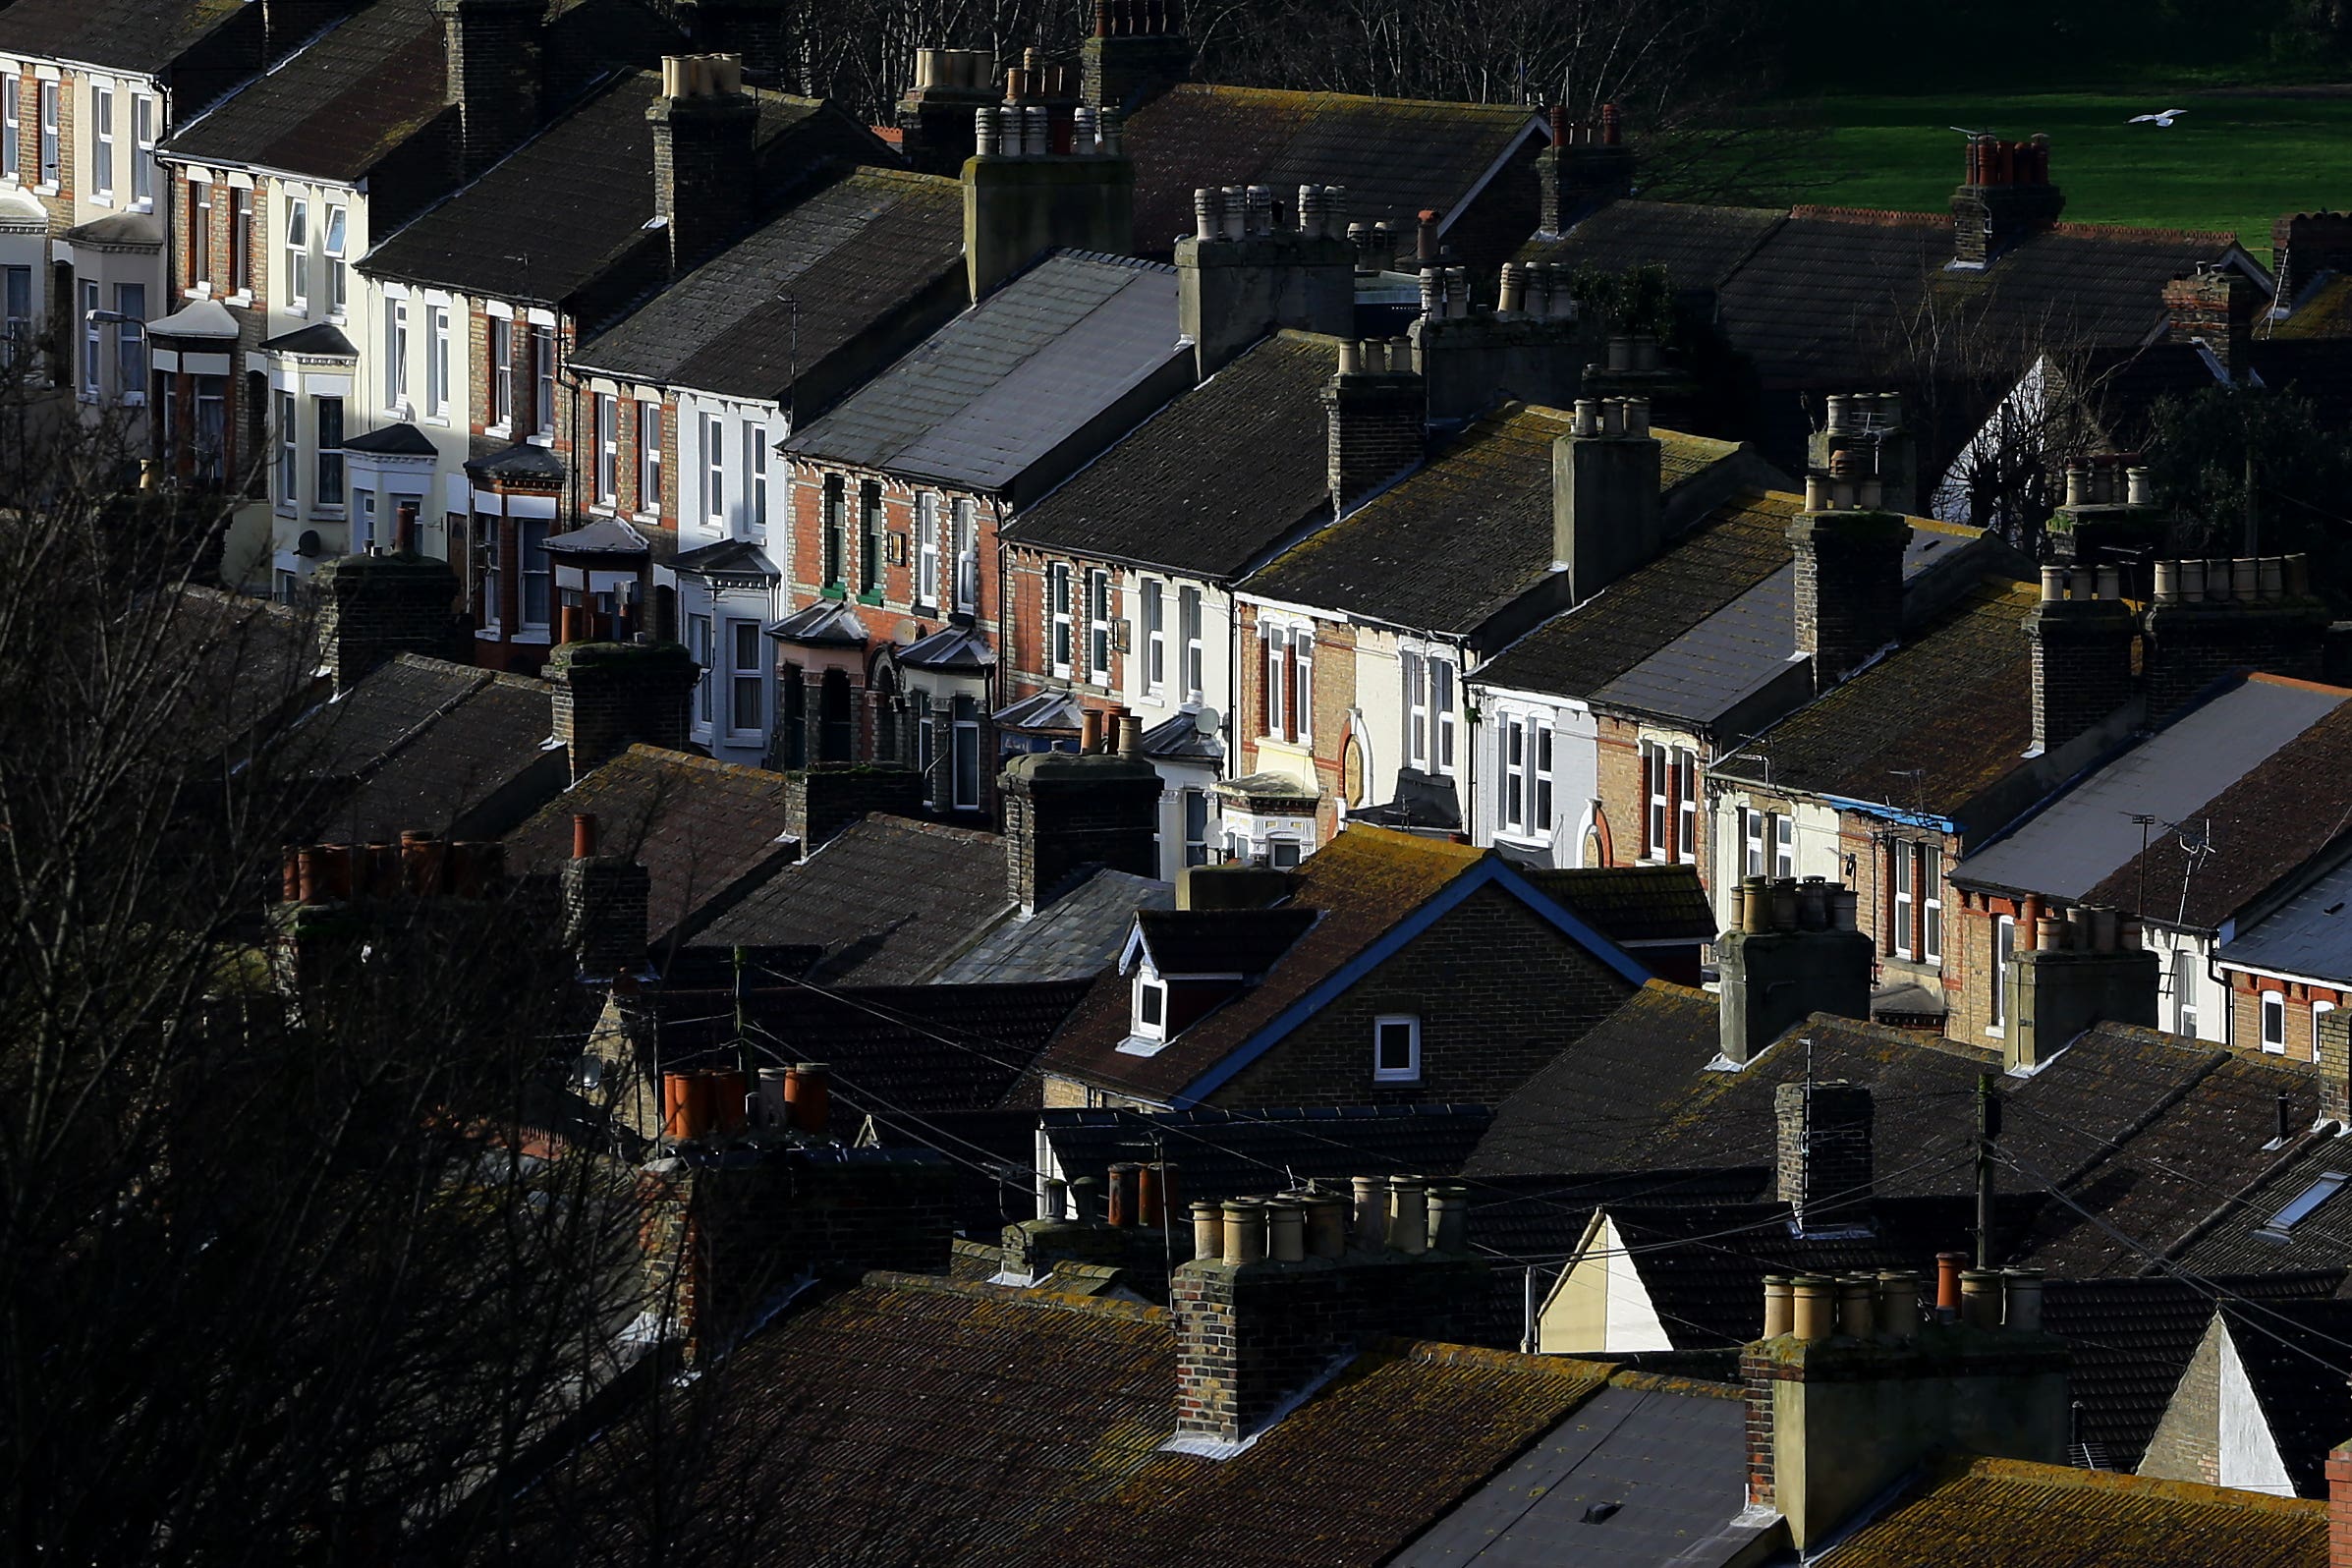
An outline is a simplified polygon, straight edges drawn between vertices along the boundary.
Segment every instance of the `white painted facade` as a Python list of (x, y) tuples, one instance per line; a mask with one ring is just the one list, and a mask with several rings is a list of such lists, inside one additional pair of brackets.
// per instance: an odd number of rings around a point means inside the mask
[(1474, 844), (1499, 847), (1533, 864), (1553, 868), (1577, 868), (1588, 864), (1588, 841), (1599, 812), (1596, 719), (1582, 701), (1500, 688), (1476, 688), (1473, 733), (1478, 754), (1470, 820)]
[(2296, 1496), (2294, 1485), (2246, 1372), (2232, 1333), (2225, 1326), (2220, 1330), (2218, 1393), (2218, 1484), (2284, 1497)]
[[(1838, 883), (1848, 883), (1838, 810), (1806, 797), (1787, 797), (1743, 785), (1708, 783), (1708, 862), (1705, 877), (1719, 928), (1730, 929), (1738, 924), (1739, 885), (1751, 867), (1751, 853), (1761, 848), (1764, 863), (1757, 873), (1767, 875), (1820, 876)], [(1778, 818), (1789, 821), (1785, 846), (1776, 827)]]
[(2143, 927), (2143, 944), (2159, 956), (2157, 1028), (2218, 1044), (2231, 1044), (2232, 1013), (2228, 984), (2213, 965), (2215, 941), (2201, 934), (2177, 931), (2150, 924)]
[(1221, 587), (1174, 573), (1131, 568), (1118, 574), (1119, 614), (1125, 633), (1120, 700), (1141, 718), (1147, 732), (1186, 712), (1224, 749), (1222, 759), (1152, 758), (1164, 785), (1159, 816), (1160, 877), (1172, 881), (1187, 864), (1205, 864), (1227, 840), (1213, 785), (1231, 772), (1226, 764), (1233, 756), (1232, 717), (1235, 710), (1235, 608), (1232, 593)]

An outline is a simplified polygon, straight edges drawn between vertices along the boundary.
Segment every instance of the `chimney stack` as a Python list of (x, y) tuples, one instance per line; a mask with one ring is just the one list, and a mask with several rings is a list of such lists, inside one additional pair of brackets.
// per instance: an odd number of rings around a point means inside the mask
[(1064, 753), (1042, 753), (1012, 757), (1000, 777), (1009, 896), (1026, 915), (1050, 902), (1081, 868), (1095, 866), (1148, 877), (1157, 875), (1157, 818), (1162, 786), (1156, 768), (1145, 758), (1108, 753), (1081, 756)]
[(1042, 253), (1060, 248), (1122, 255), (1132, 253), (1134, 165), (1125, 150), (1121, 114), (1077, 103), (1067, 67), (1047, 67), (1039, 51), (1031, 49), (1020, 66), (1007, 70), (1004, 101), (975, 110), (974, 154), (962, 167), (966, 261), (971, 298), (978, 301)]
[(1950, 200), (1955, 223), (1954, 261), (1959, 267), (1985, 267), (2018, 240), (2053, 227), (2065, 205), (2061, 191), (2049, 181), (2049, 148), (2047, 136), (2038, 135), (2025, 141), (2004, 140), (1988, 134), (1971, 136), (1966, 143), (1964, 180)]
[(917, 50), (915, 85), (899, 100), (898, 113), (902, 150), (911, 166), (922, 172), (951, 176), (957, 174), (976, 149), (976, 112), (998, 102), (999, 87), (992, 51), (941, 48)]
[(2138, 638), (2138, 620), (2120, 596), (2120, 578), (2114, 569), (2044, 567), (2040, 600), (2021, 623), (2032, 651), (2033, 749), (2044, 755), (2057, 750), (2130, 704), (2134, 696), (2132, 657)]
[(2278, 300), (2290, 309), (2323, 271), (2352, 272), (2352, 212), (2319, 212), (2282, 215), (2272, 223), (2273, 268), (2279, 279)]
[(1902, 614), (1903, 562), (1911, 532), (1903, 515), (1881, 510), (1882, 484), (1858, 446), (1835, 451), (1830, 473), (1808, 476), (1805, 511), (1791, 523), (1787, 533), (1795, 554), (1795, 641), (1798, 651), (1812, 657), (1816, 693), (1828, 690), (1899, 640)]
[(1615, 104), (1608, 104), (1596, 121), (1570, 121), (1563, 106), (1552, 106), (1546, 113), (1551, 141), (1536, 156), (1540, 197), (1540, 232), (1552, 236), (1562, 235), (1585, 217), (1633, 192), (1636, 175), (1636, 150), (1623, 140), (1621, 116)]
[[(1857, 393), (1826, 395), (1824, 423), (1808, 438), (1809, 472), (1827, 475), (1844, 472), (1876, 479), (1879, 506), (1902, 513), (1920, 504), (1916, 448), (1900, 393)], [(1844, 471), (1839, 468), (1839, 453), (1850, 453)]]
[(696, 46), (706, 55), (725, 55), (739, 59), (744, 79), (763, 86), (783, 89), (788, 84), (792, 47), (785, 0), (696, 0), (694, 14)]
[(686, 744), (689, 700), (700, 670), (682, 645), (648, 641), (638, 644), (569, 643), (556, 648), (543, 674), (554, 687), (555, 739), (568, 751), (573, 783), (636, 743), (680, 751)]
[(1367, 496), (1418, 466), (1425, 454), (1426, 407), (1422, 381), (1412, 368), (1411, 351), (1406, 339), (1341, 343), (1337, 371), (1321, 393), (1327, 420), (1328, 482), (1335, 516), (1345, 516)]
[(1851, 890), (1818, 878), (1773, 880), (1754, 875), (1742, 880), (1739, 925), (1718, 938), (1716, 949), (1720, 990), (1721, 1057), (1742, 1066), (1788, 1031), (1817, 1012), (1867, 1020), (1876, 952), (1870, 937), (1858, 929), (1858, 896)]
[(757, 185), (753, 166), (758, 116), (756, 102), (743, 88), (743, 62), (735, 55), (711, 54), (663, 57), (661, 96), (644, 111), (652, 136), (656, 221), (665, 227), (673, 278), (710, 255), (752, 225)]
[(1662, 544), (1661, 447), (1650, 428), (1649, 403), (1639, 398), (1580, 399), (1574, 405), (1570, 431), (1553, 442), (1554, 562), (1568, 574), (1571, 602), (1582, 602), (1655, 556)]
[(442, 23), (445, 68), (445, 101), (459, 108), (460, 173), (473, 180), (537, 130), (540, 114), (546, 0), (432, 0), (435, 13)]
[(2037, 918), (2030, 932), (2021, 924), (2010, 974), (1995, 979), (2007, 991), (2009, 1027), (2003, 1040), (2004, 1062), (2009, 1070), (2036, 1068), (2096, 1023), (2110, 1022), (2154, 1028), (2158, 1024), (2159, 955), (2143, 945), (2140, 922), (2106, 906), (2079, 906), (2062, 914), (2046, 913)]
[(1239, 212), (1227, 212), (1230, 188), (1205, 187), (1195, 191), (1196, 231), (1175, 243), (1174, 258), (1179, 278), (1179, 332), (1195, 342), (1199, 375), (1204, 379), (1270, 330), (1290, 328), (1333, 335), (1349, 334), (1354, 325), (1356, 247), (1348, 240), (1343, 188), (1313, 185), (1298, 187), (1298, 207), (1291, 222), (1274, 222), (1270, 207), (1252, 208), (1245, 192)]
[(2315, 1027), (2316, 1048), (2320, 1081), (2320, 1115), (2352, 1131), (2352, 1008), (2336, 1008), (2321, 1016)]
[(1093, 32), (1081, 45), (1081, 98), (1091, 106), (1129, 115), (1190, 76), (1194, 55), (1182, 28), (1179, 0), (1095, 0)]
[(1869, 1087), (1840, 1081), (1779, 1084), (1774, 1096), (1777, 1131), (1777, 1198), (1792, 1206), (1798, 1232), (1850, 1228), (1866, 1214), (1861, 1207), (1871, 1199), (1874, 1175), (1873, 1137), (1874, 1103)]
[(446, 562), (411, 553), (344, 556), (321, 564), (310, 579), (318, 606), (318, 634), (321, 655), (338, 693), (346, 692), (375, 667), (403, 651), (444, 658), (450, 654), (457, 581)]
[(627, 857), (597, 854), (596, 817), (583, 813), (574, 815), (574, 850), (561, 874), (565, 945), (575, 956), (584, 979), (600, 981), (615, 980), (636, 970), (644, 962), (651, 883), (647, 869)]
[(2157, 561), (2153, 565), (2153, 600), (2142, 620), (2148, 644), (2143, 664), (2150, 721), (2160, 721), (2220, 678), (2237, 670), (2254, 670), (2303, 679), (2320, 680), (2330, 612), (2312, 592), (2308, 559), (2300, 555)]
[(2234, 382), (2247, 377), (2255, 315), (2266, 305), (2253, 283), (2233, 267), (2201, 264), (2193, 274), (2175, 277), (2165, 284), (2162, 293), (2170, 343), (2200, 343)]

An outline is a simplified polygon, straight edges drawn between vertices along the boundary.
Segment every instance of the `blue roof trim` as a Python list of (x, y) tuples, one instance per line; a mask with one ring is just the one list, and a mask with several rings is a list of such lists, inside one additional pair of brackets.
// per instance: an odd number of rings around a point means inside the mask
[(1594, 954), (1638, 989), (1654, 975), (1623, 948), (1536, 886), (1493, 850), (1254, 1034), (1224, 1058), (1170, 1096), (1170, 1109), (1192, 1108), (1370, 973), (1482, 888), (1492, 885), (1504, 888), (1573, 940)]
[[(1907, 811), (1882, 803), (1824, 794), (1817, 797), (1832, 809), (1842, 812), (1850, 811), (1912, 826), (1931, 828), (1946, 833), (1959, 833), (1961, 829), (1955, 820), (1935, 814)], [(1768, 789), (1769, 785), (1756, 784), (1751, 787)]]

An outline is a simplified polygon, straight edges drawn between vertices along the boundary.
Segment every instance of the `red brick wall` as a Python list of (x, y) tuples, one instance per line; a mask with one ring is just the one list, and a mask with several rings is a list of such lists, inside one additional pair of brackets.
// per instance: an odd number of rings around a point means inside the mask
[[(843, 480), (848, 523), (846, 563), (851, 598), (860, 602), (861, 482), (875, 476), (796, 459), (771, 473), (771, 482), (789, 476), (791, 529), (790, 600), (796, 609), (819, 599), (823, 585), (823, 480), (828, 474), (839, 474)], [(916, 569), (915, 527), (918, 487), (885, 476), (880, 479), (886, 548), (880, 586), (880, 608), (913, 617)], [(982, 632), (995, 632), (999, 598), (995, 508), (986, 496), (971, 496), (975, 503), (974, 548), (977, 564), (977, 618)], [(940, 490), (940, 521), (943, 532), (952, 525), (952, 507), (957, 492)], [(949, 595), (952, 565), (943, 545), (941, 556), (941, 597)], [(924, 624), (934, 627), (944, 621), (944, 603), (923, 611)]]
[[(1358, 687), (1358, 632), (1346, 625), (1317, 620), (1316, 625), (1310, 740), (1315, 783), (1318, 794), (1318, 842), (1327, 842), (1338, 830), (1337, 805), (1342, 783), (1342, 757), (1350, 710), (1356, 705)], [(1230, 734), (1239, 740), (1241, 763), (1235, 774), (1245, 774), (1275, 763), (1291, 766), (1289, 752), (1260, 754), (1258, 743), (1264, 733), (1264, 666), (1258, 639), (1259, 606), (1238, 602), (1234, 609), (1241, 625), (1237, 650), (1238, 711), (1230, 718)], [(1375, 758), (1384, 775), (1367, 781), (1372, 803), (1383, 803), (1391, 792), (1398, 757), (1383, 756)], [(1467, 777), (1467, 753), (1471, 732), (1465, 715), (1458, 719), (1456, 750), (1458, 776)]]
[(2231, 1040), (2235, 1048), (2249, 1055), (2263, 1055), (2259, 997), (2271, 991), (2285, 996), (2285, 1059), (2296, 1061), (2318, 1060), (2312, 1008), (2315, 1001), (2344, 1006), (2344, 993), (2330, 988), (2233, 972), (2229, 975), (2232, 1017)]
[[(1090, 699), (1088, 705), (1108, 709), (1117, 706), (1126, 682), (1126, 655), (1118, 647), (1118, 623), (1123, 617), (1121, 572), (1107, 565), (1069, 555), (1010, 548), (1003, 554), (1011, 608), (1004, 636), (1008, 700), (1049, 687), (1073, 687)], [(1088, 667), (1085, 581), (1090, 570), (1108, 573), (1113, 635), (1109, 677), (1099, 679)], [(1070, 676), (1055, 675), (1051, 655), (1051, 618), (1047, 588), (1049, 571), (1058, 564), (1070, 571), (1073, 660)]]

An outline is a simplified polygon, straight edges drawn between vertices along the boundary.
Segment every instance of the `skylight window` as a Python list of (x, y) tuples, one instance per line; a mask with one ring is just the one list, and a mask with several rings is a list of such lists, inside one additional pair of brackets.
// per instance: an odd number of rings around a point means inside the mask
[(2300, 1194), (2276, 1211), (2259, 1233), (2271, 1239), (2284, 1240), (2296, 1225), (2308, 1217), (2332, 1198), (2352, 1177), (2342, 1172), (2327, 1171), (2324, 1173)]

